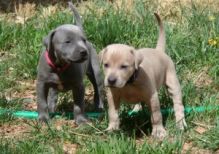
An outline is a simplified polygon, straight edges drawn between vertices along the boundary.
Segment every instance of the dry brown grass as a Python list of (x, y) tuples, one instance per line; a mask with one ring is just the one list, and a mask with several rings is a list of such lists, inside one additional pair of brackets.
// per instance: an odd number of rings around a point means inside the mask
[(29, 131), (30, 133), (30, 126), (25, 122), (28, 120), (24, 119), (18, 119), (14, 120), (12, 123), (8, 123), (1, 125), (0, 123), (0, 132), (1, 136), (3, 136), (5, 138), (20, 138), (28, 134)]
[(213, 79), (210, 76), (208, 72), (209, 68), (205, 67), (204, 68), (200, 70), (197, 72), (190, 71), (185, 73), (186, 74), (185, 78), (189, 81), (192, 81), (196, 86), (196, 87), (200, 88), (209, 87), (207, 86), (212, 86), (211, 84), (213, 83)]
[[(151, 9), (156, 12), (158, 12), (166, 19), (172, 19), (177, 18), (181, 16), (181, 8), (179, 7), (183, 7), (185, 6), (189, 8), (191, 8), (193, 3), (194, 5), (198, 7), (203, 9), (208, 7), (212, 10), (217, 11), (219, 11), (219, 1), (213, 0), (157, 0), (153, 1), (143, 1), (146, 9)], [(7, 14), (5, 13), (0, 13), (0, 20), (3, 19), (7, 19), (16, 23), (24, 24), (26, 20), (27, 20), (36, 14), (38, 7), (35, 3), (25, 2), (27, 3), (21, 3), (15, 2), (14, 7), (15, 12)], [(115, 8), (119, 9), (123, 8), (124, 9), (128, 12), (132, 12), (133, 11), (133, 7), (137, 2), (134, 0), (114, 0), (113, 2), (109, 2), (109, 4), (112, 4)], [(64, 9), (63, 5), (55, 4), (57, 5), (42, 6), (42, 17), (46, 17), (51, 15), (58, 11), (63, 10), (65, 10)], [(97, 11), (101, 14), (106, 10), (97, 7), (94, 2), (90, 1), (85, 1), (80, 4), (78, 8), (82, 15), (88, 8), (91, 8)]]
[[(213, 11), (219, 11), (219, 1), (211, 0), (157, 0), (153, 1), (144, 1), (145, 7), (147, 9), (152, 9), (152, 11), (157, 12), (163, 17), (166, 19), (173, 19), (181, 17), (182, 13), (181, 6), (182, 8), (184, 7), (191, 8), (193, 5), (197, 7), (202, 9), (209, 8)], [(135, 0), (125, 0), (127, 1), (121, 0), (115, 0), (115, 1), (114, 5), (118, 7), (119, 8), (126, 6), (127, 10), (132, 10), (133, 6), (136, 2)]]

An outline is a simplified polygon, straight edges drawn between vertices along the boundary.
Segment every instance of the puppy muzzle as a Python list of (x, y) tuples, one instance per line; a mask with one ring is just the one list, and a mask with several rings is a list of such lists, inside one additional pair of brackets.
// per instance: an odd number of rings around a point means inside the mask
[(87, 50), (82, 50), (80, 51), (76, 54), (73, 55), (69, 58), (65, 58), (67, 59), (67, 63), (80, 63), (86, 61), (88, 58), (88, 54)]
[(115, 86), (117, 81), (116, 77), (112, 76), (109, 76), (107, 80), (109, 86)]

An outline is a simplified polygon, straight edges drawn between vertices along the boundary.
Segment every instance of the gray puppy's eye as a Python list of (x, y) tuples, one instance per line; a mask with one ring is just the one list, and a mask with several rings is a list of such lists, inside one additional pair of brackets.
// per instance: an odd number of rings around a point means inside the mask
[(84, 38), (81, 39), (83, 40), (81, 41), (86, 42), (86, 39)]
[(67, 44), (71, 42), (72, 41), (68, 40), (64, 42), (67, 43)]
[(122, 65), (121, 64), (120, 69), (125, 69), (129, 67), (126, 65)]

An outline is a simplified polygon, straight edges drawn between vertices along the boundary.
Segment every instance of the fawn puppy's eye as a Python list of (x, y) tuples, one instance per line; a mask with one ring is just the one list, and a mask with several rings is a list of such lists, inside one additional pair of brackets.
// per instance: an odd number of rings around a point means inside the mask
[(104, 65), (105, 68), (108, 68), (109, 66), (108, 62), (107, 64), (106, 62)]
[(121, 65), (120, 67), (121, 69), (125, 69), (129, 67), (126, 65)]

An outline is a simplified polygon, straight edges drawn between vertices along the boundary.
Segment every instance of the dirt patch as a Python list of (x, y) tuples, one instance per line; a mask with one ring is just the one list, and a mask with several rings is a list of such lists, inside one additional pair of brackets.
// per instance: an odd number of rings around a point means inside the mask
[(17, 119), (12, 122), (8, 123), (0, 124), (0, 132), (1, 136), (3, 136), (5, 138), (19, 138), (26, 135), (30, 132), (31, 128), (30, 127), (27, 123), (27, 120), (23, 119)]
[(208, 73), (208, 68), (204, 68), (199, 72), (197, 72), (196, 77), (195, 79), (194, 77), (194, 83), (195, 83), (197, 87), (207, 86), (211, 84), (213, 82), (211, 78)]
[(210, 150), (202, 149), (197, 147), (193, 147), (195, 146), (190, 142), (185, 142), (187, 143), (184, 143), (181, 153), (184, 154), (190, 153), (193, 154), (212, 154), (214, 153)]
[[(19, 102), (22, 103), (23, 109), (24, 110), (36, 111), (37, 110), (36, 91), (36, 80), (26, 80), (22, 81), (16, 81), (16, 90), (10, 91), (5, 93), (5, 96), (8, 101), (16, 99), (18, 99), (23, 100)], [(94, 104), (93, 100), (94, 94), (94, 90), (92, 86), (93, 85), (88, 85), (85, 89), (85, 105), (86, 111), (92, 111), (94, 108)], [(71, 93), (68, 97), (68, 95), (61, 96), (59, 101), (58, 101), (61, 106), (63, 105), (63, 106), (67, 105), (68, 110), (70, 108), (72, 109), (69, 111), (73, 111), (72, 97)], [(62, 104), (63, 97), (67, 97), (68, 103), (64, 104)]]
[(4, 96), (8, 102), (9, 101), (18, 99), (20, 100), (19, 103), (22, 103), (24, 111), (25, 110), (36, 110), (36, 92), (35, 88), (36, 84), (36, 80), (26, 80), (22, 81), (16, 81), (16, 85), (15, 88), (7, 90), (4, 91), (6, 91), (4, 95)]
[(54, 123), (55, 128), (58, 130), (62, 130), (63, 125), (64, 126), (68, 126), (72, 128), (76, 128), (78, 126), (76, 125), (74, 120), (66, 120), (62, 119), (58, 119), (53, 121)]
[(203, 68), (197, 72), (192, 72), (190, 71), (185, 73), (186, 75), (186, 79), (193, 82), (198, 88), (200, 88), (208, 86), (212, 84), (213, 82), (213, 81), (208, 72), (208, 69), (209, 68), (205, 67)]
[(200, 133), (198, 134), (202, 134), (206, 132), (207, 130), (207, 129), (200, 126), (198, 126), (195, 128), (195, 132)]
[(78, 146), (77, 144), (73, 144), (71, 143), (65, 142), (63, 146), (63, 151), (64, 149), (65, 154), (75, 154)]

